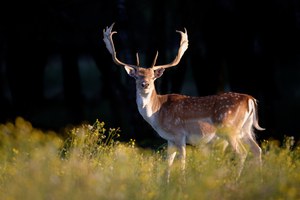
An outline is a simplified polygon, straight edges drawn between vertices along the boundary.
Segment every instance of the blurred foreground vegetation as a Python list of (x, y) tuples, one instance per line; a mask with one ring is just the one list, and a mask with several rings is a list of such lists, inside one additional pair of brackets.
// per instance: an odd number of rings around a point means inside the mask
[(97, 120), (93, 125), (85, 124), (67, 131), (68, 137), (63, 138), (52, 132), (44, 132), (35, 128), (27, 121), (21, 118), (17, 118), (14, 123), (8, 123), (0, 125), (0, 199), (4, 200), (23, 199), (74, 199), (183, 199), (300, 199), (300, 147), (294, 143), (293, 138), (286, 138), (283, 144), (277, 141), (266, 141), (262, 142), (263, 154), (263, 169), (261, 174), (252, 161), (250, 154), (240, 180), (236, 182), (234, 178), (235, 167), (230, 150), (225, 155), (218, 150), (217, 145), (213, 148), (205, 147), (188, 147), (187, 152), (187, 167), (184, 178), (175, 162), (170, 183), (166, 183), (165, 175), (166, 163), (165, 158), (166, 152), (164, 147), (154, 150), (140, 148), (135, 145), (135, 141), (121, 142), (117, 141), (121, 130), (112, 128), (106, 129), (104, 123)]

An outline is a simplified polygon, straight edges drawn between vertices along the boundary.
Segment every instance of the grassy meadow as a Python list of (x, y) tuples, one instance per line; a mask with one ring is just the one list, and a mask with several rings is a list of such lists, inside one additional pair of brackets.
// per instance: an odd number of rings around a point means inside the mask
[(234, 176), (236, 169), (233, 153), (229, 151), (222, 153), (217, 144), (209, 146), (187, 147), (187, 159), (186, 170), (183, 175), (177, 162), (175, 163), (171, 173), (170, 183), (166, 183), (166, 148), (162, 147), (156, 150), (150, 149), (144, 149), (137, 147), (134, 140), (123, 142), (118, 141), (119, 134), (123, 134), (119, 129), (111, 128), (106, 128), (104, 123), (97, 120), (93, 125), (85, 124), (68, 131), (67, 136), (63, 138), (52, 132), (44, 132), (35, 128), (27, 121), (22, 118), (17, 118), (14, 123), (0, 124), (0, 200), (26, 200), (95, 199), (181, 199), (208, 199), (212, 200), (237, 199), (300, 199), (300, 147), (294, 144), (293, 138), (287, 138), (282, 144), (277, 141), (266, 141), (262, 142), (263, 154), (263, 168), (261, 172), (249, 155), (240, 179), (236, 181)]

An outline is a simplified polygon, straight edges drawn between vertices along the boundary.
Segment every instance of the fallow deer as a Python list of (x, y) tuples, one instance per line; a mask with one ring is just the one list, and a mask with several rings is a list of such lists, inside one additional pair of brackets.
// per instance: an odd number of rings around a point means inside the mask
[(139, 111), (142, 116), (162, 138), (168, 141), (168, 168), (167, 175), (169, 181), (170, 169), (177, 152), (178, 152), (181, 162), (181, 169), (185, 170), (186, 148), (186, 144), (196, 145), (203, 140), (207, 142), (216, 137), (223, 138), (233, 149), (239, 156), (240, 165), (237, 176), (240, 176), (248, 152), (244, 145), (248, 144), (253, 154), (261, 165), (261, 149), (256, 141), (253, 128), (260, 130), (265, 130), (258, 125), (257, 108), (257, 102), (251, 95), (230, 92), (216, 95), (200, 97), (195, 97), (178, 94), (171, 94), (159, 95), (156, 91), (154, 81), (161, 76), (166, 68), (175, 66), (180, 62), (181, 58), (188, 47), (188, 38), (187, 31), (177, 31), (181, 36), (180, 44), (177, 55), (171, 63), (163, 65), (155, 65), (158, 54), (157, 52), (153, 63), (150, 68), (144, 68), (139, 66), (139, 58), (137, 53), (137, 65), (129, 64), (121, 62), (117, 57), (112, 37), (116, 32), (112, 31), (114, 24), (103, 30), (104, 41), (107, 49), (111, 55), (115, 64), (124, 67), (129, 76), (135, 78), (136, 82), (136, 101)]

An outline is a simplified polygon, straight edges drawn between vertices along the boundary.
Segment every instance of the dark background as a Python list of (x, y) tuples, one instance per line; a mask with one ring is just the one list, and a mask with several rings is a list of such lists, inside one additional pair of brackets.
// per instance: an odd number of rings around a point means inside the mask
[(138, 113), (135, 101), (135, 89), (134, 80), (129, 77), (122, 68), (113, 64), (110, 54), (108, 53), (102, 40), (102, 30), (116, 21), (114, 29), (119, 32), (114, 37), (115, 44), (118, 56), (123, 62), (135, 64), (135, 53), (139, 52), (142, 65), (149, 66), (152, 62), (157, 49), (159, 51), (158, 64), (168, 63), (175, 57), (180, 39), (180, 35), (174, 31), (187, 29), (189, 37), (189, 47), (178, 66), (165, 71), (164, 76), (156, 82), (158, 93), (181, 93), (189, 95), (209, 95), (224, 91), (233, 91), (250, 94), (259, 100), (259, 117), (261, 126), (266, 128), (266, 131), (257, 133), (259, 141), (271, 138), (282, 140), (285, 135), (292, 136), (299, 140), (300, 128), (299, 124), (300, 102), (300, 50), (300, 2), (295, 0), (253, 0), (249, 1), (231, 0), (176, 0), (154, 0), (150, 1), (116, 0), (105, 1), (95, 0), (36, 0), (34, 1), (16, 1), (2, 2), (0, 6), (0, 117), (1, 123), (14, 120), (16, 116), (22, 116), (38, 128), (60, 132), (66, 126), (80, 124), (84, 122), (92, 123), (97, 119), (105, 121), (108, 127), (121, 127), (123, 139), (134, 138), (142, 145), (150, 144), (159, 139), (157, 135)]

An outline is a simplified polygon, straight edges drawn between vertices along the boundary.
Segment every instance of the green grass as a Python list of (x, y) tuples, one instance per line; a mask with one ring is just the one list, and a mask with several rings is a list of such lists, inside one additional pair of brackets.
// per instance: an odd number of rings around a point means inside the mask
[(134, 140), (123, 142), (117, 142), (120, 133), (119, 129), (106, 129), (104, 123), (97, 121), (92, 125), (83, 125), (68, 131), (68, 138), (62, 138), (53, 132), (43, 132), (32, 127), (30, 123), (21, 118), (17, 118), (15, 122), (0, 125), (0, 200), (29, 199), (48, 199), (52, 200), (69, 199), (178, 199), (267, 199), (300, 199), (300, 148), (294, 144), (292, 138), (287, 138), (283, 145), (279, 145), (279, 141), (266, 141), (262, 143), (263, 153), (263, 169), (261, 173), (252, 160), (250, 154), (240, 179), (237, 183), (234, 176), (236, 168), (233, 161), (233, 154), (229, 151), (223, 155), (217, 147), (213, 148), (201, 146), (187, 149), (187, 163), (186, 170), (183, 177), (177, 162), (172, 170), (170, 183), (166, 184), (165, 169), (166, 171), (165, 149), (161, 148), (156, 151), (137, 147)]

